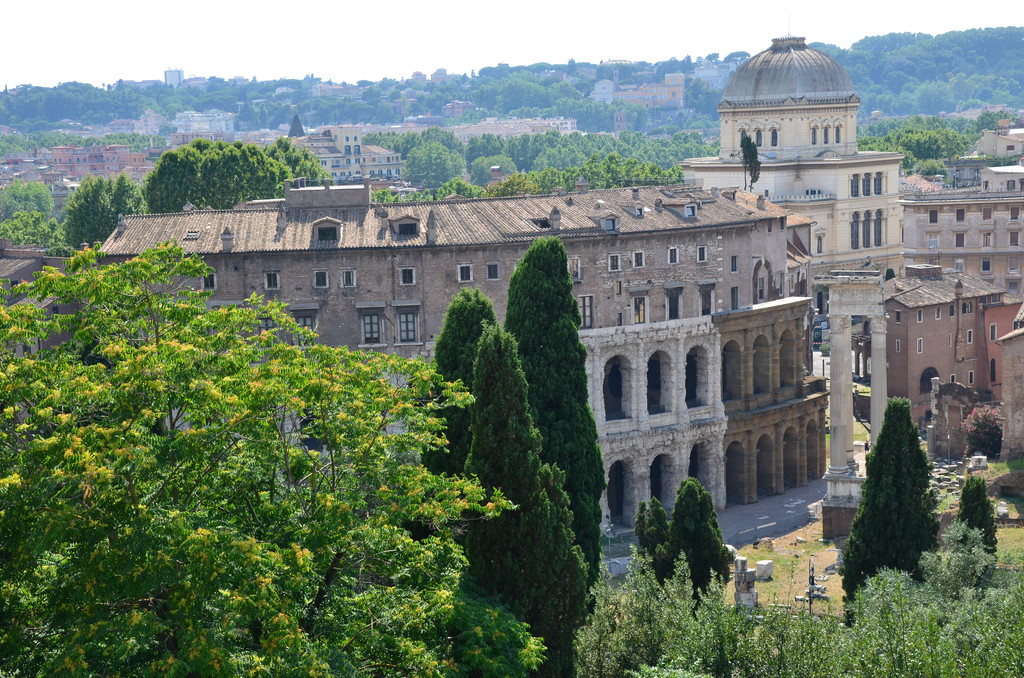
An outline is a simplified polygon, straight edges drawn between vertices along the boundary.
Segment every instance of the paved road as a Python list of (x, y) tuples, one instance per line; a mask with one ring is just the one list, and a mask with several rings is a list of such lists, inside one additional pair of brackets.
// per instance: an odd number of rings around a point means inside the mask
[(813, 521), (820, 513), (820, 501), (824, 498), (826, 491), (826, 483), (822, 478), (810, 482), (806, 487), (788, 488), (785, 494), (765, 497), (752, 504), (730, 506), (717, 514), (725, 542), (739, 548), (763, 537), (777, 537), (793, 531)]

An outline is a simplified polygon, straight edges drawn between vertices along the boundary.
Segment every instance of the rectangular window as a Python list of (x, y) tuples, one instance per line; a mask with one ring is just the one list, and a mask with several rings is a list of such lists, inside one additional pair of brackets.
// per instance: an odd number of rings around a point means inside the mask
[(338, 234), (338, 226), (319, 226), (317, 229), (317, 239), (320, 241), (336, 241), (339, 239)]
[(458, 264), (458, 278), (459, 282), (471, 282), (473, 279), (472, 264)]
[(936, 249), (937, 245), (938, 237), (934, 235), (930, 235), (928, 238), (928, 249)]
[(637, 251), (633, 253), (633, 267), (644, 267), (644, 253), (641, 251)]
[(941, 307), (937, 307), (935, 310), (935, 319), (940, 321), (941, 317)]
[(614, 254), (608, 256), (608, 267), (609, 271), (616, 271), (620, 270), (620, 266), (619, 255)]
[(1019, 281), (1010, 281), (1008, 284), (1008, 291), (1013, 294), (1019, 294)]
[(314, 279), (313, 284), (314, 288), (325, 288), (329, 287), (329, 277), (327, 271), (314, 271)]
[(356, 287), (356, 271), (353, 269), (346, 269), (341, 271), (341, 281), (342, 287)]
[(411, 267), (399, 269), (399, 284), (404, 285), (414, 285), (416, 281), (416, 269)]
[(938, 224), (938, 210), (929, 210), (929, 224)]
[(968, 345), (973, 343), (974, 335), (973, 330), (967, 330), (967, 341)]
[(265, 289), (271, 290), (280, 289), (280, 282), (279, 271), (265, 271)]
[(955, 247), (961, 248), (965, 246), (965, 233), (955, 233)]
[(417, 342), (417, 323), (418, 313), (417, 309), (406, 308), (398, 310), (398, 341), (402, 343), (412, 343)]
[(731, 309), (735, 310), (739, 309), (740, 304), (739, 299), (739, 287), (734, 286), (730, 288)]
[(669, 264), (674, 264), (678, 263), (678, 248), (674, 247), (670, 247), (672, 248), (668, 248), (668, 260), (667, 258)]
[(917, 313), (917, 322), (919, 322), (919, 323), (923, 321), (923, 310), (918, 310)]
[(1020, 265), (1020, 258), (1015, 256), (1008, 258), (1008, 271), (1011, 273), (1019, 273)]
[(993, 211), (991, 207), (985, 207), (982, 209), (983, 219), (985, 221), (990, 221), (992, 218), (992, 213)]
[(666, 290), (666, 300), (667, 320), (675, 320), (680, 318), (680, 303), (681, 289), (677, 288)]
[(499, 276), (499, 268), (497, 263), (488, 263), (486, 266), (486, 276), (488, 280), (497, 280)]
[(968, 372), (968, 385), (973, 385), (974, 383), (975, 378), (974, 377), (975, 373), (973, 370)]
[(901, 311), (896, 311), (895, 314), (895, 323), (897, 324), (901, 324)]
[(642, 324), (646, 322), (646, 297), (633, 297), (633, 313), (634, 317), (633, 320), (634, 324)]
[(1009, 231), (1009, 244), (1012, 246), (1019, 246), (1019, 231)]
[(949, 333), (948, 336), (948, 347), (952, 348), (953, 344), (952, 335), (952, 333)]
[(581, 259), (577, 256), (567, 258), (567, 263), (570, 279), (577, 282), (582, 280), (581, 267)]
[(954, 374), (950, 374), (949, 383), (956, 383), (956, 375)]
[[(883, 177), (882, 173), (876, 173), (874, 179), (874, 193), (877, 195), (881, 195), (883, 191), (882, 192)], [(837, 129), (837, 137), (836, 141), (839, 142), (838, 135), (838, 127)]]
[(621, 295), (622, 293), (622, 281), (620, 280), (616, 282), (615, 288), (616, 290), (616, 295)]
[[(293, 317), (299, 327), (312, 331), (316, 331), (316, 317), (313, 315), (301, 315)], [(306, 337), (296, 338), (296, 343), (300, 345), (308, 345), (312, 340)]]
[[(711, 315), (713, 308), (713, 286), (700, 287), (701, 315)], [(737, 290), (738, 295), (738, 287)]]
[(1020, 216), (1020, 207), (1010, 207), (1010, 221), (1018, 221)]
[(991, 272), (991, 260), (988, 258), (982, 258), (981, 271), (984, 273)]
[(735, 273), (738, 272), (738, 255), (731, 255), (731, 272)]
[(895, 352), (900, 354), (901, 350), (901, 342), (898, 338), (895, 343)]
[(923, 338), (918, 338), (917, 341), (917, 353), (919, 354), (923, 353)]
[(216, 272), (212, 272), (203, 278), (203, 289), (208, 291), (216, 289)]
[(960, 258), (954, 260), (954, 268), (956, 271), (963, 272), (964, 268), (964, 260)]
[(997, 338), (997, 324), (993, 322), (990, 326), (990, 340), (994, 342)]
[(579, 301), (581, 316), (581, 329), (588, 329), (593, 327), (593, 296), (579, 296)]
[(697, 252), (697, 262), (707, 262), (707, 245), (699, 245)]
[(951, 319), (955, 314), (955, 304), (950, 304), (949, 308), (949, 312), (948, 314)]
[(987, 232), (983, 234), (983, 246), (988, 247), (992, 246), (992, 233)]
[(955, 212), (955, 218), (956, 222), (963, 222), (965, 219), (965, 208), (958, 208)]
[(381, 344), (380, 324), (380, 313), (367, 313), (362, 315), (362, 344)]

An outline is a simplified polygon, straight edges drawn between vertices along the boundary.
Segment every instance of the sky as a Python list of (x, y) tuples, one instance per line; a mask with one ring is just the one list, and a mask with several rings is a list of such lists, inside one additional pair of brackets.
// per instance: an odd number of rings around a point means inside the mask
[(168, 2), (52, 0), (38, 5), (33, 2), (5, 2), (0, 85), (32, 84), (45, 87), (72, 81), (101, 85), (126, 80), (162, 79), (165, 68), (181, 69), (186, 76), (255, 77), (260, 80), (314, 76), (334, 83), (409, 77), (415, 70), (429, 74), (439, 67), (458, 75), (501, 63), (513, 65), (618, 60), (655, 61), (744, 51), (754, 54), (770, 46), (772, 38), (790, 34), (846, 48), (862, 37), (897, 32), (920, 32), (935, 35), (953, 30), (1008, 25), (1008, 21), (988, 12), (939, 11), (936, 5), (869, 0), (843, 5), (843, 16), (821, 1), (795, 0), (785, 3), (654, 0), (631, 2), (523, 0), (490, 3), (461, 0), (420, 1), (330, 2), (179, 0)]

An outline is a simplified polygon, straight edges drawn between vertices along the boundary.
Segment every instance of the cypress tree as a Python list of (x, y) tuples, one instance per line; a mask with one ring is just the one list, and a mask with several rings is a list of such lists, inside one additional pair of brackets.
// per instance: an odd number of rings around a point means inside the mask
[(696, 478), (690, 477), (683, 482), (678, 491), (668, 535), (668, 554), (673, 570), (679, 555), (684, 555), (689, 566), (694, 598), (700, 592), (706, 592), (714, 577), (727, 578), (732, 557), (725, 545), (711, 495)]
[(529, 401), (533, 419), (543, 438), (542, 461), (555, 465), (564, 473), (573, 516), (573, 530), (588, 567), (588, 587), (596, 581), (600, 572), (600, 498), (605, 486), (604, 470), (594, 417), (589, 407), (585, 363), (586, 351), (579, 339), (580, 314), (572, 289), (565, 248), (556, 237), (536, 239), (511, 277), (505, 326), (518, 340), (520, 357), (529, 387)]
[[(485, 324), (496, 324), (496, 316), (490, 299), (477, 288), (462, 288), (452, 299), (447, 310), (441, 332), (435, 345), (435, 359), (438, 373), (447, 381), (461, 380), (466, 387), (471, 389), (473, 381), (473, 367), (477, 352), (477, 345)], [(450, 407), (442, 411), (447, 423), (448, 449), (436, 449), (423, 453), (423, 463), (432, 473), (453, 475), (464, 471), (471, 444), (472, 436), (470, 429), (471, 413), (469, 409)]]
[(634, 532), (638, 540), (638, 548), (650, 558), (653, 571), (659, 583), (663, 583), (673, 574), (675, 556), (668, 552), (669, 525), (666, 512), (657, 497), (652, 497), (649, 506), (641, 501), (639, 505), (639, 509), (634, 522)]
[(997, 539), (993, 508), (987, 494), (986, 482), (979, 476), (971, 476), (967, 480), (961, 493), (960, 506), (957, 519), (964, 522), (968, 527), (981, 531), (986, 552), (995, 555), (997, 546)]
[(472, 445), (465, 469), (476, 476), (488, 491), (499, 490), (519, 508), (491, 520), (472, 522), (467, 533), (466, 550), (471, 575), (486, 593), (494, 595), (530, 625), (531, 633), (542, 637), (547, 648), (547, 660), (538, 672), (542, 675), (571, 678), (574, 674), (573, 637), (586, 615), (587, 599), (586, 567), (579, 547), (574, 544), (568, 498), (562, 487), (565, 478), (558, 468), (540, 461), (541, 438), (529, 414), (526, 380), (519, 363), (516, 341), (510, 334), (493, 325), (486, 327), (480, 340), (472, 390), (476, 398), (473, 408)]
[(893, 397), (888, 403), (878, 439), (866, 459), (867, 476), (862, 488), (862, 496), (843, 555), (843, 585), (848, 600), (852, 600), (858, 588), (871, 576), (884, 568), (901, 570), (919, 577), (918, 563), (922, 553), (933, 549), (937, 544), (938, 522), (932, 514), (936, 503), (934, 493), (929, 486), (929, 465), (912, 418), (909, 400)]

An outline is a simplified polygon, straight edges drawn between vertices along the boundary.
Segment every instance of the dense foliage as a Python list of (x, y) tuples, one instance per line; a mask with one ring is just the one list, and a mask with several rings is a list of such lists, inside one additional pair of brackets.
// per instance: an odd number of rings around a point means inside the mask
[(145, 201), (141, 188), (125, 175), (121, 175), (116, 180), (90, 176), (85, 177), (78, 188), (68, 200), (65, 212), (64, 229), (64, 238), (67, 245), (75, 249), (98, 242), (102, 243), (115, 229), (119, 216), (145, 212)]
[(466, 552), (475, 582), (488, 594), (493, 595), (529, 624), (530, 632), (544, 639), (547, 657), (538, 675), (565, 678), (574, 678), (573, 638), (587, 611), (587, 569), (571, 529), (572, 515), (563, 486), (564, 474), (559, 468), (540, 462), (541, 438), (530, 417), (526, 380), (520, 367), (516, 339), (493, 323), (484, 327), (474, 367), (472, 445), (465, 469), (490, 490), (514, 503), (517, 508), (490, 520), (470, 522), (466, 539)]
[(999, 409), (992, 406), (982, 406), (974, 408), (965, 419), (963, 424), (966, 438), (966, 444), (965, 455), (969, 456), (979, 452), (989, 457), (999, 455), (1002, 443), (1002, 428), (999, 418)]
[(893, 569), (919, 576), (919, 561), (921, 554), (935, 547), (939, 523), (933, 514), (936, 504), (934, 492), (929, 485), (929, 463), (920, 443), (920, 438), (911, 416), (909, 400), (892, 397), (888, 403), (878, 438), (866, 459), (866, 478), (861, 491), (861, 499), (844, 553), (843, 586), (849, 600), (868, 578), (883, 569)]
[(600, 565), (600, 499), (605, 487), (604, 470), (594, 417), (589, 407), (586, 368), (586, 350), (579, 340), (580, 313), (573, 295), (564, 245), (555, 236), (536, 240), (522, 258), (511, 277), (506, 314), (505, 327), (519, 341), (519, 352), (528, 384), (531, 415), (542, 436), (541, 460), (558, 468), (565, 475), (565, 489), (569, 497), (573, 514), (573, 530), (588, 567), (587, 586), (597, 581)]
[(724, 543), (711, 495), (695, 477), (689, 477), (680, 485), (669, 526), (668, 543), (668, 555), (674, 563), (683, 557), (689, 565), (689, 574), (695, 594), (707, 591), (713, 580), (727, 580), (732, 558)]
[(17, 212), (38, 212), (48, 215), (52, 213), (54, 206), (52, 195), (47, 187), (41, 183), (16, 180), (9, 186), (0, 188), (0, 222), (13, 218)]
[(970, 528), (977, 530), (981, 532), (985, 549), (990, 553), (995, 555), (997, 547), (996, 527), (993, 507), (987, 493), (987, 487), (984, 479), (977, 475), (968, 477), (961, 492), (959, 509), (957, 519)]
[[(437, 477), (416, 463), (423, 450), (444, 444), (438, 408), (466, 399), (462, 391), (445, 387), (433, 369), (419, 361), (318, 345), (280, 305), (266, 305), (254, 296), (245, 306), (207, 309), (205, 295), (192, 289), (211, 269), (168, 245), (123, 264), (99, 267), (94, 250), (74, 255), (65, 274), (51, 269), (13, 291), (34, 300), (52, 298), (65, 313), (49, 315), (33, 303), (4, 306), (0, 319), (0, 545), (0, 673), (7, 675), (172, 675), (521, 676), (538, 662), (542, 648), (513, 617), (471, 593), (464, 580), (466, 561), (450, 530), (468, 517), (492, 517), (510, 504), (468, 479)], [(34, 353), (13, 351), (14, 346), (61, 337), (70, 341)], [(428, 523), (431, 534), (414, 540), (408, 527)]]
[(656, 497), (652, 497), (650, 503), (640, 502), (634, 522), (633, 531), (638, 541), (638, 551), (650, 560), (652, 569), (659, 583), (663, 583), (672, 576), (675, 565), (674, 557), (669, 553), (669, 525), (667, 515), (661, 503)]

